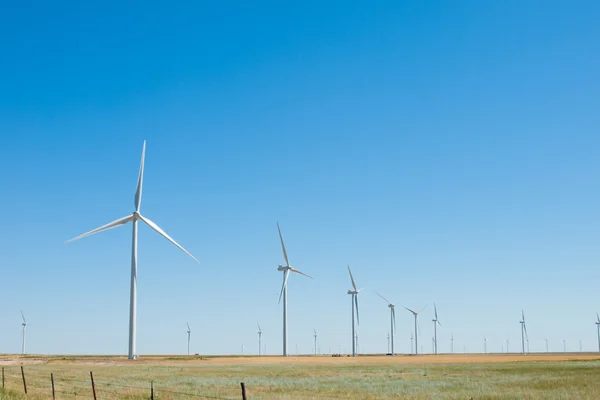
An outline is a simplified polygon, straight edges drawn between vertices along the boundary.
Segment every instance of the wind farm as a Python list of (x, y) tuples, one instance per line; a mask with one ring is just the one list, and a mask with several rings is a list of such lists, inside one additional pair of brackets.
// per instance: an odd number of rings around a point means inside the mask
[(0, 271), (0, 400), (95, 399), (390, 399), (597, 399), (600, 392), (600, 250), (600, 163), (598, 51), (600, 3), (475, 2), (293, 3), (196, 2), (160, 5), (153, 1), (142, 4), (37, 3), (30, 7), (13, 2), (0, 13), (3, 42), (0, 69), (0, 183)]

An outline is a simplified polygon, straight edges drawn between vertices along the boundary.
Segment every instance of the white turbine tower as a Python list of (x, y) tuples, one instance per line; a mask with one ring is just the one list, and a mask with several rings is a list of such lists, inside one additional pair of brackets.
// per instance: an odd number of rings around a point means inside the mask
[(597, 312), (597, 322), (594, 323), (597, 325), (597, 331), (598, 345), (599, 353), (600, 351), (600, 316)]
[(437, 335), (437, 325), (441, 326), (441, 324), (438, 319), (436, 304), (434, 302), (434, 319), (432, 320), (434, 329), (434, 354), (438, 354)]
[(415, 322), (415, 354), (418, 355), (418, 336), (419, 332), (418, 321), (418, 314), (420, 314), (427, 306), (426, 304), (426, 306), (422, 308), (419, 312), (417, 312), (405, 306), (403, 306), (404, 308), (413, 314)]
[(487, 340), (484, 336), (484, 354), (487, 354)]
[(349, 266), (347, 266), (350, 276), (353, 290), (348, 290), (347, 294), (351, 295), (352, 303), (352, 356), (356, 358), (356, 347), (355, 324), (355, 312), (356, 314), (356, 320), (358, 325), (359, 323), (358, 294), (362, 289), (357, 289)]
[(261, 353), (261, 341), (262, 331), (260, 326), (257, 321), (258, 331), (258, 354), (260, 357)]
[(395, 305), (388, 300), (380, 294), (376, 292), (376, 294), (388, 303), (388, 307), (390, 308), (390, 331), (391, 335), (388, 335), (388, 340), (389, 342), (391, 336), (391, 355), (393, 356), (395, 355), (394, 350), (394, 335), (396, 327), (395, 310)]
[(190, 352), (190, 340), (191, 330), (188, 322), (186, 320), (187, 330), (187, 353), (189, 356)]
[(131, 273), (130, 300), (129, 339), (128, 359), (133, 359), (137, 358), (136, 349), (136, 302), (137, 280), (137, 243), (138, 219), (146, 224), (199, 263), (197, 259), (174, 240), (156, 224), (148, 218), (141, 215), (140, 210), (142, 195), (142, 190), (146, 142), (144, 141), (141, 161), (136, 191), (134, 200), (135, 210), (132, 214), (121, 218), (69, 240), (65, 244), (105, 230), (111, 229), (132, 221), (133, 229), (132, 250)]
[(314, 353), (316, 356), (317, 352), (317, 333), (315, 327), (314, 329)]
[(282, 288), (280, 294), (279, 301), (280, 303), (283, 296), (283, 356), (288, 356), (287, 349), (287, 283), (290, 270), (291, 271), (303, 275), (312, 279), (312, 277), (292, 267), (289, 263), (287, 254), (281, 232), (278, 222), (277, 224), (278, 230), (282, 248), (283, 253), (286, 264), (284, 267), (281, 263), (278, 267), (278, 271), (283, 271), (283, 281)]
[(22, 321), (23, 319), (22, 326), (22, 354), (25, 354), (25, 347), (26, 329), (27, 323), (23, 313), (21, 309)]
[(522, 354), (525, 354), (525, 340), (527, 336), (527, 342), (528, 340), (528, 338), (526, 326), (524, 314), (524, 312), (522, 309), (522, 320), (520, 321), (522, 334)]

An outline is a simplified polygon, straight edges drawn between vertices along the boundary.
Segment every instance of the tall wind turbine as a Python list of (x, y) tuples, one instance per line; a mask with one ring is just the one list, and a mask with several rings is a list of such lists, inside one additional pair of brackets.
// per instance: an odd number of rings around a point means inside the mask
[(454, 340), (453, 334), (451, 334), (451, 353), (454, 354), (454, 350), (453, 346)]
[(597, 329), (598, 345), (599, 353), (600, 351), (600, 316), (597, 312), (597, 322), (594, 323), (597, 325)]
[(358, 294), (362, 289), (357, 289), (349, 266), (347, 266), (350, 276), (353, 290), (348, 290), (347, 294), (351, 295), (352, 303), (352, 356), (356, 358), (356, 347), (355, 326), (355, 312), (356, 314), (356, 320), (358, 325), (359, 323)]
[(191, 330), (188, 322), (186, 320), (187, 330), (187, 353), (189, 356), (190, 352), (190, 340)]
[(316, 356), (317, 352), (317, 333), (315, 327), (314, 329), (314, 353)]
[(23, 319), (22, 326), (22, 354), (25, 354), (25, 347), (26, 329), (27, 323), (23, 313), (21, 309), (22, 321)]
[(283, 296), (283, 356), (288, 356), (287, 347), (287, 283), (290, 270), (291, 271), (303, 275), (312, 279), (312, 277), (292, 267), (289, 263), (287, 254), (281, 232), (278, 222), (277, 224), (278, 230), (283, 253), (286, 264), (284, 267), (281, 263), (278, 267), (278, 271), (283, 271), (283, 281), (282, 288), (280, 294), (279, 301), (280, 303)]
[(260, 326), (257, 321), (258, 331), (258, 354), (260, 357), (261, 353), (261, 341), (262, 331)]
[(526, 324), (525, 321), (524, 312), (522, 309), (522, 320), (520, 321), (522, 334), (522, 354), (525, 354), (525, 339), (528, 335), (527, 334)]
[(396, 327), (395, 312), (395, 305), (388, 300), (380, 294), (376, 292), (376, 294), (388, 303), (388, 307), (390, 308), (390, 331), (391, 335), (388, 335), (388, 340), (389, 340), (391, 336), (391, 355), (393, 356), (395, 355), (394, 348), (394, 335)]
[(441, 326), (441, 323), (439, 322), (437, 312), (436, 305), (434, 302), (434, 319), (432, 320), (434, 329), (434, 354), (438, 354), (437, 337), (437, 325)]
[(148, 218), (141, 215), (140, 210), (142, 195), (142, 190), (146, 142), (144, 140), (141, 161), (136, 191), (134, 201), (135, 211), (130, 215), (121, 218), (69, 240), (65, 244), (105, 230), (111, 229), (132, 221), (133, 230), (131, 272), (130, 301), (129, 340), (128, 358), (133, 359), (137, 358), (136, 349), (136, 303), (137, 281), (137, 244), (138, 220), (142, 221), (196, 261), (199, 262), (193, 255), (186, 250), (173, 239), (156, 224)]
[(413, 314), (415, 322), (415, 354), (419, 355), (418, 354), (418, 332), (419, 334), (418, 327), (418, 314), (422, 312), (427, 306), (426, 304), (426, 306), (422, 308), (419, 312), (417, 312), (405, 306), (403, 306), (404, 308)]
[(487, 354), (487, 340), (485, 336), (484, 339), (484, 354)]
[(548, 339), (546, 338), (545, 337), (546, 349), (547, 354), (549, 350), (548, 345)]

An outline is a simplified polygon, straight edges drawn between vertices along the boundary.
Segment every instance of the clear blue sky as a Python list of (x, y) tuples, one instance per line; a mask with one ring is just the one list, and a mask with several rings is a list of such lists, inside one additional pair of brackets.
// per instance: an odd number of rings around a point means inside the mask
[[(321, 350), (350, 349), (350, 284), (345, 265), (353, 267), (361, 302), (360, 344), (363, 352), (385, 351), (389, 309), (373, 290), (410, 307), (431, 306), (423, 313), (421, 341), (430, 352), (432, 301), (437, 301), (442, 326), (438, 332), (440, 351), (449, 351), (451, 333), (456, 337), (455, 350), (482, 351), (484, 335), (490, 350), (499, 350), (507, 337), (517, 349), (521, 308), (525, 308), (532, 350), (543, 350), (546, 336), (553, 350), (562, 350), (562, 339), (575, 351), (581, 338), (585, 350), (597, 350), (594, 322), (598, 301), (600, 221), (599, 2), (523, 1), (334, 2), (306, 1), (284, 6), (279, 2), (101, 3), (63, 2), (23, 2), (6, 4), (0, 16), (0, 159), (1, 195), (0, 265), (3, 285), (0, 294), (0, 352), (19, 352), (21, 339), (20, 308), (29, 319), (27, 351), (38, 353), (127, 353), (131, 227), (118, 228), (66, 245), (63, 241), (131, 212), (143, 139), (148, 139), (142, 211), (200, 259), (201, 266), (145, 226), (140, 227), (138, 295), (138, 353), (184, 353), (186, 348), (185, 320), (192, 326), (192, 352), (220, 354), (257, 351), (256, 321), (260, 321), (269, 353), (281, 352), (281, 308), (277, 303), (282, 278), (276, 266), (283, 262), (275, 223), (280, 222), (292, 264), (316, 279), (291, 276), (289, 290), (289, 351), (311, 352), (313, 327), (318, 330)], [(398, 308), (397, 349), (407, 352), (413, 317)]]

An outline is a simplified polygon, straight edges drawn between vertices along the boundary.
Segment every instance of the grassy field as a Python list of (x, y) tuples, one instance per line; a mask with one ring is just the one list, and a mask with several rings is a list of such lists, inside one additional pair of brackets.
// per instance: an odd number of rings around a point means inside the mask
[[(456, 356), (406, 357), (368, 357), (355, 359), (323, 357), (265, 358), (228, 358), (193, 359), (177, 357), (153, 358), (132, 363), (116, 358), (44, 358), (14, 359), (3, 364), (5, 371), (5, 391), (0, 391), (0, 400), (51, 398), (50, 372), (54, 374), (57, 399), (93, 399), (89, 372), (93, 370), (98, 399), (148, 399), (150, 395), (150, 382), (154, 381), (155, 399), (175, 399), (208, 398), (241, 399), (240, 382), (246, 382), (248, 399), (470, 399), (600, 399), (600, 357), (573, 357), (561, 361), (542, 357), (525, 359), (483, 356), (478, 360), (477, 356), (461, 357)], [(23, 364), (28, 388), (28, 397), (24, 396), (20, 365)]]

